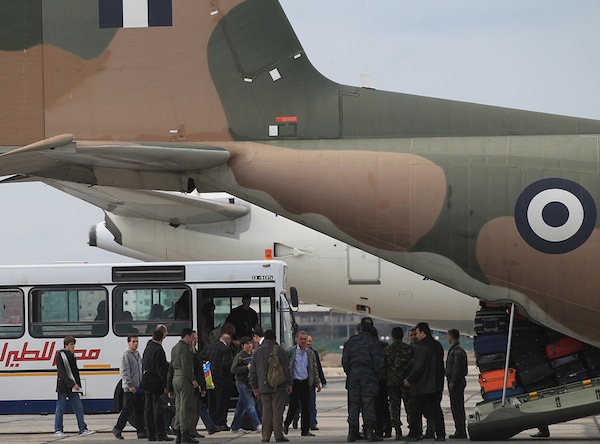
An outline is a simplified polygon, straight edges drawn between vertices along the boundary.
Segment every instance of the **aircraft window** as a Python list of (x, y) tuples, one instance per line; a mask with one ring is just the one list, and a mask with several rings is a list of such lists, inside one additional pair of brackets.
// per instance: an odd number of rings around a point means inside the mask
[(0, 338), (5, 339), (14, 339), (23, 336), (24, 332), (24, 297), (22, 292), (17, 289), (13, 290), (5, 289), (0, 291)]
[(107, 301), (108, 293), (104, 287), (93, 287), (85, 288), (35, 288), (30, 292), (31, 308), (31, 315), (30, 334), (34, 337), (63, 337), (71, 334), (76, 337), (89, 336), (104, 336), (108, 333), (107, 308)]
[(175, 286), (118, 286), (113, 293), (113, 328), (117, 336), (126, 336), (131, 334), (152, 335), (158, 324), (165, 324), (170, 334), (179, 334), (183, 328), (191, 326), (190, 314), (191, 308), (190, 289), (186, 286), (179, 285)]

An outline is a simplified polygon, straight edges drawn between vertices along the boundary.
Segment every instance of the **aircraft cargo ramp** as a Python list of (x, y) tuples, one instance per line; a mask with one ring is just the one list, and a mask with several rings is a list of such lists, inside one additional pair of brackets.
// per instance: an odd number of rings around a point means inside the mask
[(508, 439), (524, 430), (567, 421), (592, 415), (600, 414), (600, 378), (595, 378), (537, 392), (526, 393), (506, 399), (504, 406), (501, 400), (493, 402), (486, 402), (478, 404), (469, 416), (468, 428), (470, 439), (476, 441), (495, 441)]

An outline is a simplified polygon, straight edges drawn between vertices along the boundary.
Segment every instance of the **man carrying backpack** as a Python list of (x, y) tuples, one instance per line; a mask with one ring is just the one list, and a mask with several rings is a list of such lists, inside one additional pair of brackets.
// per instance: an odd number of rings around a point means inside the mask
[[(272, 330), (266, 330), (264, 334), (263, 344), (255, 351), (249, 374), (250, 384), (256, 397), (260, 397), (262, 404), (262, 442), (268, 442), (273, 432), (277, 443), (290, 441), (283, 435), (283, 414), (285, 407), (286, 394), (292, 393), (292, 382), (287, 355), (284, 349), (279, 346), (276, 341), (276, 333)], [(280, 377), (280, 384), (273, 382)], [(273, 361), (280, 365), (274, 368)], [(270, 357), (272, 362), (269, 364)]]

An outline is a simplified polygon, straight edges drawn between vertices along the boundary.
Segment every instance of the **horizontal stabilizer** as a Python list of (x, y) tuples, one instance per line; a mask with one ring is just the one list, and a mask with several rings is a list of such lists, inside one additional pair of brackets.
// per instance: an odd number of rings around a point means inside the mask
[(141, 183), (136, 183), (136, 177), (123, 177), (129, 171), (138, 173), (165, 174), (184, 176), (189, 172), (197, 172), (223, 164), (228, 160), (230, 155), (228, 151), (219, 147), (195, 143), (151, 143), (84, 141), (75, 141), (69, 133), (40, 141), (0, 154), (0, 175), (26, 174), (42, 178), (64, 179), (76, 182), (107, 183), (135, 188), (144, 188)]
[(233, 203), (229, 203), (202, 198), (195, 195), (163, 191), (127, 189), (103, 186), (91, 186), (67, 182), (48, 180), (43, 181), (49, 185), (66, 193), (83, 200), (115, 215), (129, 217), (148, 219), (170, 223), (174, 225), (183, 225), (211, 223), (235, 219), (244, 216), (250, 212), (250, 207)]

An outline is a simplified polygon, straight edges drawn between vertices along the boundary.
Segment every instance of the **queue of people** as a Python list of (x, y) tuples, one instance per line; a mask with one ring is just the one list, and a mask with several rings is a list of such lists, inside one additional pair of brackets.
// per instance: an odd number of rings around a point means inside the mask
[[(287, 350), (279, 345), (274, 330), (264, 330), (256, 323), (258, 316), (250, 306), (250, 297), (244, 294), (242, 305), (232, 310), (227, 322), (219, 328), (220, 338), (206, 347), (198, 333), (190, 328), (181, 328), (180, 339), (171, 351), (169, 360), (162, 344), (169, 331), (165, 324), (157, 324), (142, 353), (138, 351), (140, 338), (135, 331), (127, 335), (127, 347), (122, 356), (120, 369), (122, 394), (122, 408), (112, 432), (116, 439), (125, 439), (123, 432), (128, 421), (136, 428), (137, 438), (152, 441), (174, 441), (178, 443), (198, 443), (203, 436), (196, 431), (200, 419), (209, 434), (226, 431), (239, 434), (255, 431), (261, 433), (264, 442), (269, 441), (273, 433), (277, 442), (286, 442), (290, 424), (301, 420), (301, 436), (315, 436), (311, 431), (317, 430), (316, 393), (320, 392), (325, 380), (318, 353), (312, 349), (312, 339), (304, 330), (296, 333), (296, 345)], [(66, 399), (70, 400), (77, 418), (81, 437), (92, 433), (84, 422), (82, 405), (79, 395), (80, 378), (74, 353), (75, 337), (69, 336), (64, 339), (65, 348), (57, 354), (58, 381), (57, 386), (58, 398), (56, 412), (55, 437), (65, 437), (62, 422)], [(231, 426), (226, 425), (233, 380), (239, 395)], [(283, 382), (269, 384), (267, 375), (274, 358), (283, 376)], [(287, 403), (289, 407), (285, 422), (283, 416)], [(242, 337), (236, 333), (238, 327), (245, 333)]]
[[(443, 347), (433, 336), (427, 323), (419, 323), (409, 331), (410, 345), (403, 342), (404, 332), (400, 326), (391, 330), (392, 344), (384, 346), (379, 339), (371, 317), (363, 317), (352, 336), (345, 342), (341, 364), (347, 376), (348, 404), (348, 421), (349, 427), (347, 441), (352, 442), (363, 438), (371, 442), (380, 441), (390, 436), (393, 427), (396, 440), (418, 441), (424, 438), (445, 441), (446, 433), (441, 404), (445, 379), (447, 380), (452, 413), (455, 425), (455, 434), (448, 435), (450, 439), (467, 439), (464, 403), (464, 391), (466, 386), (467, 356), (459, 341), (459, 331), (454, 329), (447, 332), (450, 348), (445, 364)], [(404, 403), (408, 425), (408, 434), (403, 438), (400, 404)], [(364, 436), (360, 432), (359, 419), (362, 413)], [(388, 405), (388, 410), (378, 410), (375, 404)], [(382, 394), (387, 403), (376, 401)], [(423, 417), (427, 421), (426, 431), (423, 430)]]
[[(262, 442), (268, 442), (273, 434), (276, 442), (286, 442), (290, 427), (300, 421), (300, 436), (312, 437), (317, 429), (316, 395), (326, 382), (318, 353), (312, 347), (312, 339), (306, 331), (297, 332), (294, 346), (287, 350), (279, 345), (274, 331), (255, 325), (248, 335), (232, 342), (236, 329), (232, 323), (222, 325), (220, 339), (204, 348), (198, 333), (190, 328), (182, 328), (179, 342), (172, 348), (169, 362), (162, 344), (168, 333), (166, 325), (158, 324), (141, 355), (138, 350), (139, 336), (129, 334), (120, 367), (123, 395), (123, 406), (112, 432), (116, 439), (124, 439), (122, 432), (128, 421), (135, 425), (138, 439), (184, 443), (198, 443), (197, 425), (200, 418), (209, 434), (226, 431), (239, 434), (255, 431), (262, 433)], [(458, 329), (448, 331), (449, 351), (444, 365), (444, 349), (433, 336), (427, 323), (420, 323), (408, 331), (410, 344), (403, 343), (404, 331), (400, 326), (391, 330), (392, 344), (381, 341), (371, 317), (364, 317), (344, 346), (341, 364), (347, 376), (348, 404), (348, 443), (363, 438), (371, 442), (379, 441), (395, 432), (395, 440), (403, 439), (400, 404), (404, 403), (408, 429), (405, 439), (411, 441), (432, 437), (435, 441), (445, 441), (446, 431), (440, 404), (446, 378), (455, 430), (448, 438), (467, 439), (464, 399), (468, 358), (460, 345)], [(55, 436), (64, 437), (62, 418), (67, 398), (71, 401), (78, 423), (80, 436), (92, 434), (85, 423), (79, 392), (80, 378), (74, 353), (75, 337), (67, 336), (56, 360), (58, 374), (57, 387), (58, 397), (55, 420)], [(233, 380), (240, 395), (230, 427), (226, 424)], [(165, 410), (165, 399), (175, 407), (170, 415)], [(285, 404), (290, 405), (284, 420)], [(359, 421), (363, 417), (362, 435)], [(209, 373), (204, 366), (210, 363)], [(423, 431), (423, 417), (427, 427)], [(244, 425), (244, 414), (248, 419)]]

